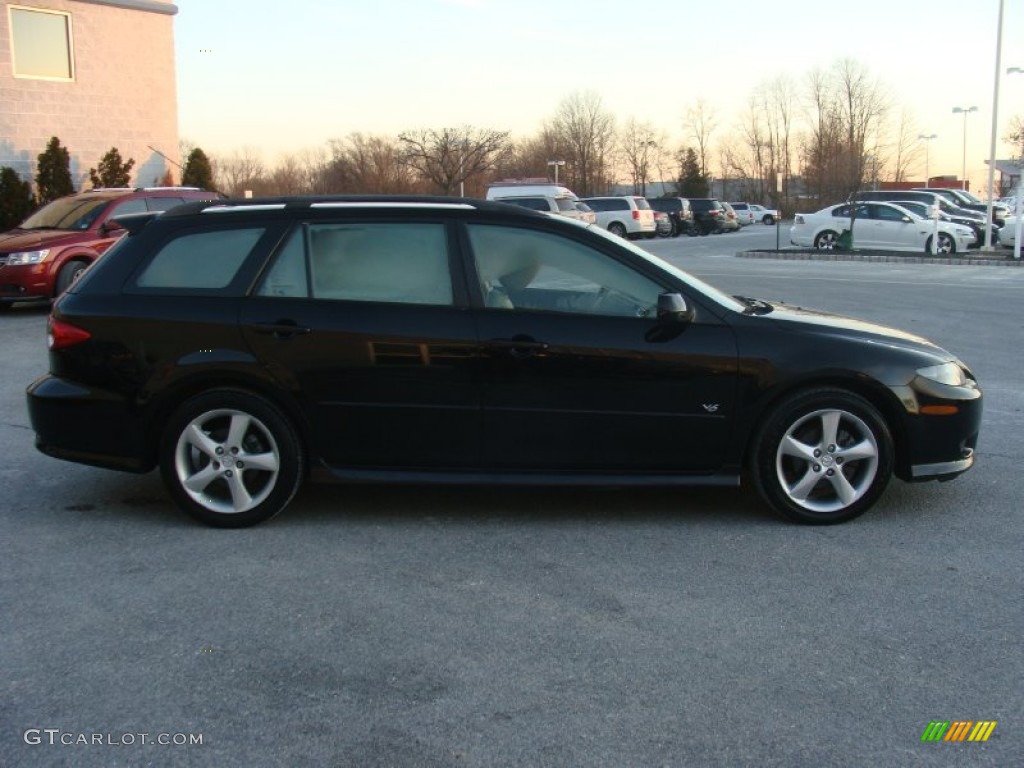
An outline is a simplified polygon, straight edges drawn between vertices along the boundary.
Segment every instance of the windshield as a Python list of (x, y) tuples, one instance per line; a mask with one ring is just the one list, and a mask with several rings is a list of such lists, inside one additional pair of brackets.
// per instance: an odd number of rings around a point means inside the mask
[(586, 225), (590, 231), (595, 233), (614, 243), (620, 247), (624, 247), (660, 269), (667, 272), (723, 307), (741, 313), (746, 309), (745, 305), (728, 295), (659, 257), (595, 225)]
[(77, 197), (60, 199), (52, 202), (33, 214), (20, 225), (20, 229), (51, 229), (75, 231), (83, 231), (88, 229), (111, 200), (103, 199)]
[(968, 190), (954, 190), (954, 194), (958, 197), (971, 204), (983, 204), (983, 201)]

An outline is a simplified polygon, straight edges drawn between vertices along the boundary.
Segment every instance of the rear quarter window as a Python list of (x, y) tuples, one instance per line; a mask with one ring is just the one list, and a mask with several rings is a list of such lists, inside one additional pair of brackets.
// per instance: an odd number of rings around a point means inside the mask
[(242, 228), (183, 233), (163, 245), (142, 269), (135, 281), (135, 286), (148, 292), (154, 289), (168, 291), (191, 290), (215, 290), (227, 288), (234, 280), (251, 252), (265, 232), (265, 228)]

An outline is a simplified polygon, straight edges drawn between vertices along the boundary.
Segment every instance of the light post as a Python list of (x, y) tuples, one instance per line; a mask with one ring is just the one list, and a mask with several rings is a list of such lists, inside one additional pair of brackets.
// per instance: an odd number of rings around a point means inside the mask
[(929, 181), (930, 177), (929, 173), (930, 155), (930, 141), (937, 138), (937, 134), (919, 134), (918, 139), (926, 142), (926, 172), (925, 187), (929, 186)]
[(996, 160), (996, 147), (998, 127), (998, 103), (1000, 79), (1002, 34), (1005, 0), (1000, 0), (998, 13), (994, 75), (993, 98), (988, 177), (988, 203), (986, 209), (986, 219), (985, 234), (981, 249), (988, 252), (994, 250), (992, 243), (992, 230), (993, 204), (995, 195), (994, 184), (994, 179)]
[(978, 106), (964, 107), (957, 106), (952, 109), (952, 114), (963, 114), (963, 142), (962, 165), (961, 181), (962, 187), (965, 191), (968, 189), (966, 173), (966, 120), (969, 113), (978, 111)]
[(554, 182), (557, 186), (558, 182), (558, 169), (566, 164), (566, 161), (562, 160), (548, 160), (546, 163), (548, 167), (554, 167)]

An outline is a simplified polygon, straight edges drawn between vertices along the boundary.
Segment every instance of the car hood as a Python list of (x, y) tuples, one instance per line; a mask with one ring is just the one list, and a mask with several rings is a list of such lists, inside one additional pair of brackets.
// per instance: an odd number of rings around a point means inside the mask
[(859, 319), (829, 313), (822, 311), (789, 305), (781, 302), (764, 302), (772, 307), (772, 311), (763, 316), (784, 328), (800, 325), (802, 330), (812, 327), (826, 333), (831, 331), (847, 337), (858, 337), (866, 341), (903, 347), (941, 357), (947, 360), (956, 359), (949, 352), (920, 336), (886, 326)]
[(59, 247), (80, 242), (84, 239), (92, 240), (95, 236), (85, 231), (73, 231), (50, 229), (42, 230), (13, 230), (0, 234), (0, 252), (9, 253)]

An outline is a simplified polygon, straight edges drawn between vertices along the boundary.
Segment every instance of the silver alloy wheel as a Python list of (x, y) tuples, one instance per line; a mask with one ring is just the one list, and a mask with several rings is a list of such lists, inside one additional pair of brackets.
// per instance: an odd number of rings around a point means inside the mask
[(279, 448), (272, 434), (263, 422), (246, 412), (234, 409), (217, 409), (202, 413), (187, 424), (178, 437), (174, 456), (176, 477), (181, 487), (194, 502), (213, 512), (232, 514), (245, 512), (261, 504), (275, 488), (281, 464)]
[(947, 254), (953, 252), (955, 249), (952, 239), (947, 233), (939, 233), (937, 253)]
[(840, 511), (853, 504), (870, 490), (879, 467), (879, 448), (875, 435), (865, 422), (848, 411), (836, 409), (816, 410), (800, 418), (787, 429), (779, 443), (775, 462), (778, 481), (784, 493), (795, 504), (809, 511), (823, 513)]
[(831, 250), (836, 248), (838, 244), (838, 235), (834, 232), (827, 230), (818, 235), (815, 241), (815, 248), (823, 250)]

